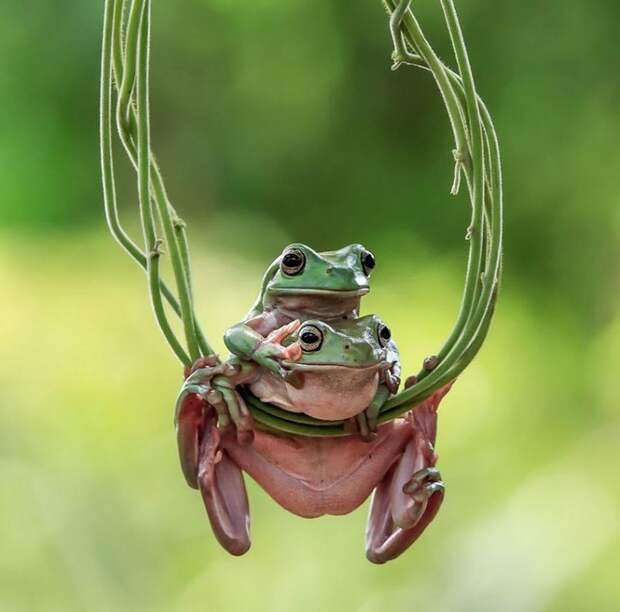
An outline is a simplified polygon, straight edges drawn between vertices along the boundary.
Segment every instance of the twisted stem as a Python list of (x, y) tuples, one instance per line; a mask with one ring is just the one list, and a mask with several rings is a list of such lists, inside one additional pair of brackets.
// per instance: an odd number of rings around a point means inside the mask
[[(151, 0), (132, 0), (124, 37), (123, 30), (126, 0), (106, 0), (102, 57), (101, 104), (101, 151), (104, 200), (108, 225), (114, 237), (148, 274), (151, 299), (158, 323), (174, 352), (186, 366), (202, 355), (213, 353), (196, 320), (193, 304), (190, 257), (185, 225), (170, 203), (161, 173), (150, 147), (148, 84)], [(501, 272), (503, 207), (501, 162), (497, 137), (490, 114), (477, 93), (466, 47), (453, 0), (440, 0), (456, 59), (458, 73), (447, 67), (432, 49), (411, 9), (411, 0), (383, 0), (390, 16), (390, 30), (395, 48), (394, 69), (405, 63), (429, 71), (434, 78), (446, 107), (455, 141), (455, 174), (452, 193), (458, 192), (462, 174), (465, 178), (472, 205), (472, 216), (468, 234), (470, 244), (463, 296), (455, 326), (438, 354), (438, 365), (433, 371), (424, 369), (418, 375), (418, 383), (390, 399), (382, 408), (379, 423), (387, 422), (413, 409), (437, 390), (456, 378), (474, 358), (486, 338), (493, 314)], [(116, 123), (121, 142), (138, 175), (139, 202), (146, 252), (141, 250), (122, 227), (118, 212), (113, 160), (112, 120), (113, 76), (117, 87)], [(326, 423), (305, 415), (294, 415), (262, 402), (248, 392), (243, 392), (257, 422), (263, 428), (307, 436), (348, 436), (343, 421)], [(154, 210), (158, 216), (169, 251), (179, 300), (159, 277), (159, 262), (163, 241), (157, 235)], [(178, 341), (167, 320), (162, 295), (182, 320), (188, 351)]]

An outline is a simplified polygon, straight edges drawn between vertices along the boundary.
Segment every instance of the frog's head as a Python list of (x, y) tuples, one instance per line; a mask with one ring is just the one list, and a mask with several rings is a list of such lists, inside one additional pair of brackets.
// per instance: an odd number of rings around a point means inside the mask
[(305, 294), (309, 295), (334, 294), (347, 294), (357, 296), (365, 295), (369, 290), (369, 278), (375, 266), (374, 256), (362, 244), (353, 244), (336, 251), (318, 252), (301, 243), (295, 243), (286, 247), (274, 264), (273, 274), (267, 285), (267, 291), (272, 294)]
[(287, 365), (292, 368), (304, 371), (334, 368), (340, 368), (379, 369), (390, 366), (398, 357), (397, 348), (391, 337), (391, 332), (387, 325), (376, 315), (369, 315), (356, 319), (341, 320), (329, 323), (318, 320), (310, 320), (303, 323), (297, 331), (286, 340), (286, 345), (297, 341), (302, 351), (300, 359)]
[(369, 292), (369, 278), (375, 266), (375, 259), (372, 253), (361, 244), (353, 244), (336, 251), (318, 252), (301, 243), (296, 243), (286, 247), (280, 256), (272, 265), (265, 288), (265, 302), (279, 305), (283, 308), (323, 318), (333, 318), (358, 311), (360, 298)]

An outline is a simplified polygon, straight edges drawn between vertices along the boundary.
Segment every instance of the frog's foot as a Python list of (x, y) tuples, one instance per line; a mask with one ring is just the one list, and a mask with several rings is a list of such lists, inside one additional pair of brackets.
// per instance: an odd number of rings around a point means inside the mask
[(344, 426), (346, 432), (351, 435), (357, 435), (366, 442), (371, 443), (376, 437), (376, 423), (371, 425), (367, 412), (365, 411), (357, 415), (346, 420)]
[(299, 344), (295, 343), (287, 347), (283, 346), (282, 341), (300, 328), (301, 324), (300, 320), (296, 320), (275, 330), (263, 339), (254, 350), (251, 355), (251, 359), (259, 365), (267, 369), (283, 378), (287, 377), (288, 372), (281, 364), (282, 361), (296, 361), (301, 357), (302, 351)]
[(236, 430), (237, 440), (240, 445), (244, 446), (252, 443), (254, 434), (254, 420), (244, 400), (236, 390), (233, 380), (225, 375), (218, 375), (211, 381), (211, 388), (205, 393), (205, 398), (215, 409), (218, 415), (218, 424), (223, 431)]
[(441, 479), (441, 475), (438, 469), (434, 467), (427, 467), (420, 470), (414, 474), (410, 481), (403, 486), (403, 492), (411, 497), (414, 503), (408, 508), (403, 509), (403, 515), (396, 519), (397, 524), (401, 527), (411, 526), (417, 523), (422, 514), (422, 512), (433, 495), (437, 493), (445, 494), (445, 485)]
[(215, 368), (219, 362), (219, 358), (215, 353), (210, 355), (198, 358), (191, 366), (186, 366), (184, 370), (184, 374), (185, 380), (193, 373), (197, 370), (201, 369), (210, 368)]
[[(375, 438), (378, 424), (378, 419), (381, 407), (390, 396), (394, 387), (389, 386), (395, 384), (396, 376), (392, 380), (392, 375), (388, 370), (385, 375), (391, 377), (385, 379), (384, 383), (380, 384), (373, 400), (366, 410), (345, 422), (345, 427), (348, 433), (357, 434), (361, 436), (365, 441), (370, 442)], [(398, 387), (398, 383), (396, 383), (396, 388)]]
[(224, 450), (220, 449), (220, 432), (212, 419), (207, 419), (205, 426), (205, 432), (200, 448), (200, 455), (197, 480), (208, 516), (215, 535), (220, 544), (231, 554), (238, 556), (247, 552), (251, 544), (249, 526), (249, 505), (242, 472)]
[(246, 363), (230, 361), (223, 364), (199, 368), (192, 372), (187, 378), (177, 399), (177, 414), (176, 421), (178, 425), (186, 398), (193, 395), (199, 398), (214, 408), (217, 414), (219, 427), (223, 430), (236, 430), (239, 443), (243, 445), (251, 444), (253, 438), (254, 420), (243, 399), (234, 387), (238, 384), (242, 384), (247, 378), (251, 377), (254, 367)]
[(444, 485), (439, 478), (439, 473), (433, 468), (429, 466), (421, 468), (410, 478), (410, 465), (417, 463), (414, 444), (410, 444), (399, 461), (390, 471), (376, 489), (373, 495), (366, 536), (366, 553), (369, 560), (374, 563), (381, 564), (396, 558), (417, 540), (438, 512), (444, 497)]

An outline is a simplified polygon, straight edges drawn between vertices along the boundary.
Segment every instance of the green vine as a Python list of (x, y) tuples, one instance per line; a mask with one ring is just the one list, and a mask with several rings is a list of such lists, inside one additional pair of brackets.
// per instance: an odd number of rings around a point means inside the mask
[[(149, 62), (151, 11), (151, 0), (106, 0), (102, 54), (101, 103), (101, 154), (104, 198), (108, 226), (115, 239), (146, 272), (151, 301), (157, 322), (170, 347), (185, 367), (213, 352), (196, 319), (193, 301), (191, 266), (185, 223), (178, 216), (169, 199), (161, 172), (150, 147), (149, 90)], [(392, 397), (382, 408), (378, 422), (387, 422), (411, 410), (459, 375), (475, 357), (486, 338), (493, 314), (501, 276), (503, 207), (501, 162), (498, 141), (490, 113), (478, 95), (459, 20), (453, 0), (440, 1), (456, 60), (457, 71), (446, 66), (433, 50), (411, 8), (412, 0), (383, 0), (390, 18), (389, 25), (394, 47), (394, 70), (405, 64), (428, 71), (434, 78), (446, 107), (455, 142), (455, 169), (452, 193), (457, 194), (464, 176), (472, 207), (471, 221), (467, 233), (469, 252), (462, 300), (455, 325), (435, 359), (418, 373), (416, 384)], [(118, 210), (114, 168), (113, 123), (123, 147), (137, 173), (140, 213), (145, 249), (141, 250), (122, 227)], [(293, 414), (262, 402), (247, 391), (241, 390), (259, 426), (268, 429), (309, 436), (341, 436), (349, 434), (343, 422), (324, 422), (305, 415)], [(164, 244), (170, 257), (178, 298), (160, 277), (159, 264)], [(176, 336), (168, 320), (164, 300), (183, 322), (184, 344)], [(156, 218), (164, 234), (158, 236)]]

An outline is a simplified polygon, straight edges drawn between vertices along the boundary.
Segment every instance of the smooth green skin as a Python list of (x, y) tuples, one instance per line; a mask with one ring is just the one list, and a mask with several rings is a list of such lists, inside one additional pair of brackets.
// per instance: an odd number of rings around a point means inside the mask
[[(286, 247), (278, 258), (270, 265), (263, 278), (261, 291), (257, 300), (243, 321), (227, 330), (224, 337), (225, 344), (232, 353), (245, 360), (252, 360), (280, 375), (285, 374), (277, 361), (281, 351), (277, 345), (263, 342), (264, 337), (248, 325), (248, 321), (255, 319), (268, 312), (277, 316), (282, 309), (282, 303), (293, 297), (298, 296), (306, 298), (309, 304), (314, 300), (333, 299), (334, 310), (322, 312), (322, 319), (342, 318), (343, 312), (343, 302), (363, 296), (369, 292), (369, 279), (362, 266), (361, 257), (366, 250), (362, 244), (353, 244), (339, 250), (320, 253), (301, 243), (295, 243)], [(289, 276), (283, 273), (280, 266), (281, 256), (291, 248), (300, 249), (306, 256), (306, 265), (300, 274)], [(304, 312), (303, 308), (294, 312), (294, 317), (303, 321), (312, 317), (314, 313)], [(290, 311), (280, 313), (282, 322), (291, 319)], [(356, 310), (346, 313), (350, 316), (357, 316)]]
[(283, 342), (284, 346), (288, 346), (298, 341), (300, 333), (310, 325), (321, 330), (323, 337), (323, 342), (318, 350), (310, 352), (304, 351), (300, 360), (296, 361), (287, 361), (283, 363), (289, 370), (302, 369), (308, 366), (341, 366), (359, 368), (375, 365), (379, 367), (399, 363), (399, 353), (396, 345), (392, 339), (384, 347), (379, 340), (378, 333), (381, 326), (385, 325), (377, 315), (368, 315), (357, 319), (342, 320), (329, 323), (324, 321), (314, 320), (306, 321), (297, 332), (293, 333)]

